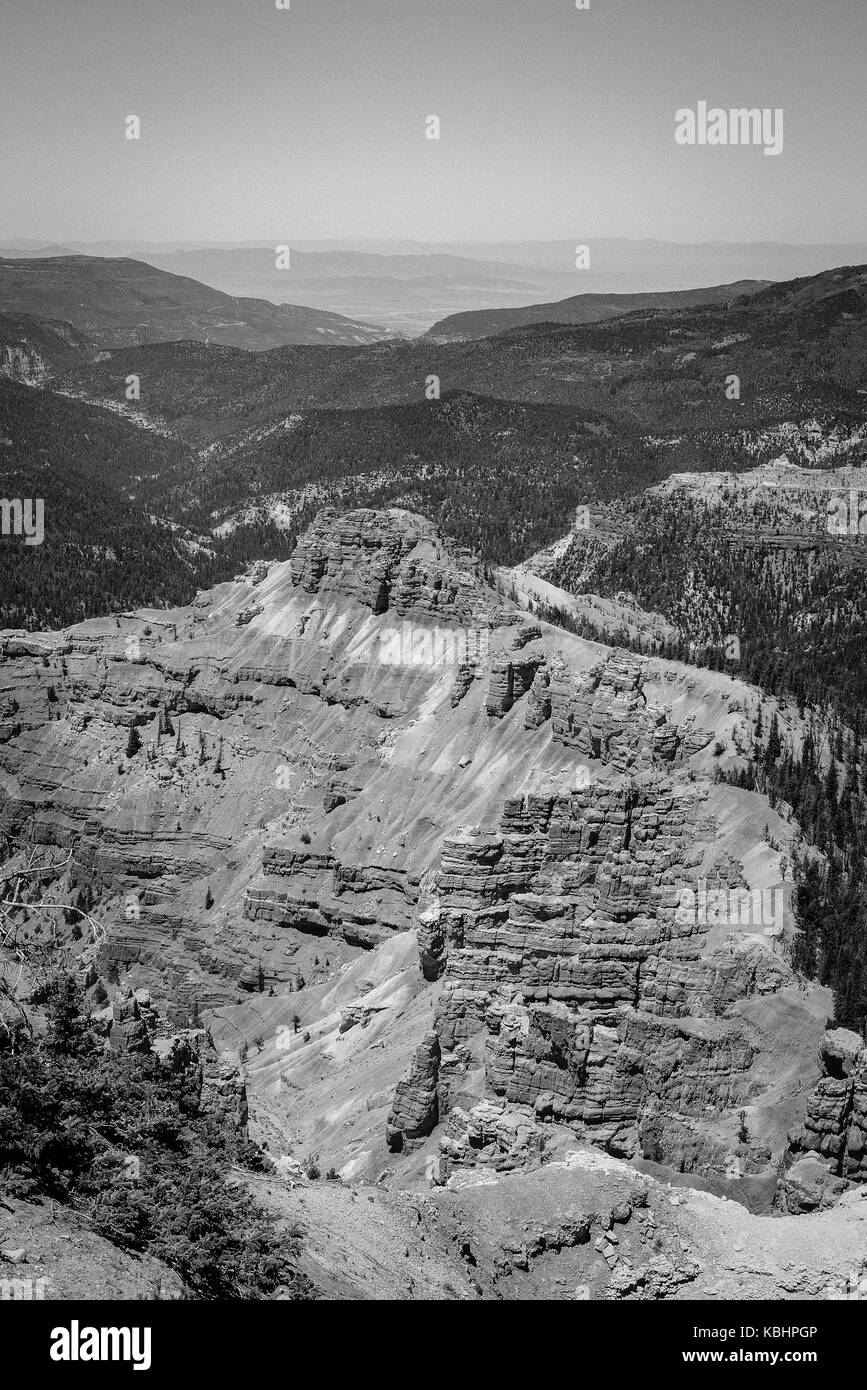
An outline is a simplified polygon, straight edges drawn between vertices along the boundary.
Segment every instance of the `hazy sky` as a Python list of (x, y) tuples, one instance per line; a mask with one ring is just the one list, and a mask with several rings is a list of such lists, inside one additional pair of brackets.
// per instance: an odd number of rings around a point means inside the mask
[[(424, 240), (616, 236), (695, 240), (844, 241), (867, 237), (863, 160), (867, 139), (867, 0), (591, 0), (589, 11), (577, 11), (573, 0), (296, 0), (283, 12), (270, 0), (4, 0), (0, 21), (0, 236), (54, 240), (412, 237)], [(778, 158), (751, 147), (680, 147), (674, 142), (675, 112), (704, 98), (712, 105), (784, 108), (785, 145)], [(141, 140), (126, 140), (123, 123), (130, 113), (142, 118)], [(425, 118), (436, 113), (442, 122), (439, 142), (425, 140)]]

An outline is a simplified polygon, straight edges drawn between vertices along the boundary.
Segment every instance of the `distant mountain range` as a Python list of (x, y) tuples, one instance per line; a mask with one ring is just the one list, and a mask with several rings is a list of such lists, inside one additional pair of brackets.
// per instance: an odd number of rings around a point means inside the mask
[[(0, 313), (0, 465), (5, 496), (46, 497), (46, 534), (69, 541), (21, 552), (7, 576), (6, 623), (36, 625), (50, 600), (52, 622), (116, 602), (176, 599), (262, 555), (283, 557), (320, 506), (401, 506), (421, 512), (491, 563), (514, 564), (560, 537), (576, 506), (629, 496), (680, 472), (745, 471), (784, 455), (807, 467), (850, 466), (864, 457), (867, 427), (867, 266), (777, 284), (718, 302), (657, 306), (586, 324), (537, 324), (467, 341), (397, 340), (354, 346), (294, 344), (259, 352), (199, 341), (149, 342), (108, 350), (71, 325)], [(112, 559), (118, 534), (131, 555), (129, 584), (118, 590)], [(98, 481), (105, 514), (93, 512), (87, 478)], [(140, 377), (141, 400), (126, 401), (127, 376)], [(442, 397), (430, 400), (425, 386), (439, 377)], [(725, 388), (734, 373), (741, 393), (733, 399)], [(160, 588), (148, 557), (160, 553)]]
[[(683, 291), (738, 282), (785, 281), (822, 272), (827, 266), (867, 262), (867, 243), (805, 246), (770, 243), (674, 243), (577, 236), (553, 241), (442, 243), (357, 239), (306, 241), (279, 232), (274, 238), (248, 243), (169, 242), (31, 243), (0, 244), (0, 256), (33, 259), (82, 254), (110, 259), (132, 258), (176, 275), (186, 276), (231, 296), (261, 298), (277, 304), (303, 304), (408, 336), (419, 336), (452, 315), (480, 311), (501, 311), (549, 305), (581, 295), (605, 296)], [(576, 270), (576, 246), (589, 246), (590, 268)], [(290, 247), (289, 269), (276, 269), (276, 246)]]
[[(395, 341), (354, 348), (288, 346), (262, 355), (192, 343), (151, 344), (104, 354), (98, 362), (84, 358), (62, 383), (82, 396), (123, 405), (125, 376), (136, 372), (143, 381), (142, 409), (200, 446), (236, 429), (242, 403), (246, 430), (295, 412), (364, 409), (404, 404), (427, 406), (426, 382), (436, 375), (442, 395), (457, 392), (603, 412), (614, 429), (634, 420), (657, 424), (661, 417), (694, 430), (694, 403), (680, 416), (675, 402), (701, 398), (704, 423), (738, 415), (740, 425), (759, 409), (764, 419), (772, 399), (794, 398), (795, 372), (823, 346), (808, 379), (796, 385), (801, 400), (831, 407), (844, 383), (856, 402), (866, 366), (864, 332), (867, 267), (845, 267), (817, 276), (781, 283), (742, 297), (725, 294), (718, 303), (661, 306), (584, 324), (539, 324), (465, 342)], [(738, 372), (744, 385), (740, 402), (727, 402), (722, 384), (728, 371)]]
[(276, 305), (265, 300), (230, 296), (187, 277), (177, 276), (135, 260), (74, 255), (0, 259), (0, 311), (66, 322), (89, 337), (101, 349), (180, 339), (206, 341), (259, 351), (289, 344), (322, 343), (354, 345), (376, 341), (384, 335), (380, 329), (332, 313), (292, 304)]

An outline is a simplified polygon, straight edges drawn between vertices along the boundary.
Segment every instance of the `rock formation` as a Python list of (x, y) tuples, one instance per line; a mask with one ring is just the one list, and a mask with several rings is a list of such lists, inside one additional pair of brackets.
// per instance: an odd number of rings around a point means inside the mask
[[(321, 512), (287, 563), (261, 563), (178, 610), (118, 614), (55, 633), (0, 633), (0, 830), (61, 863), (100, 927), (96, 944), (80, 935), (89, 988), (114, 993), (112, 1045), (155, 1046), (149, 1011), (157, 1008), (173, 1032), (212, 1014), (257, 1020), (273, 998), (304, 1021), (270, 1057), (262, 1091), (271, 1106), (285, 1076), (310, 1100), (320, 1009), (347, 1060), (397, 1035), (402, 1052), (377, 1073), (376, 1139), (359, 1123), (341, 1159), (380, 1174), (390, 1152), (406, 1164), (431, 1145), (445, 1173), (535, 1167), (556, 1134), (725, 1183), (735, 1168), (769, 1206), (781, 1161), (831, 1164), (846, 1189), (864, 1176), (864, 1060), (822, 1040), (829, 1005), (823, 990), (799, 988), (786, 959), (792, 919), (780, 861), (797, 831), (758, 795), (715, 782), (714, 740), (735, 760), (735, 733), (758, 695), (731, 676), (606, 648), (534, 620), (485, 586), (471, 558), (452, 552), (429, 521), (406, 512)], [(778, 885), (782, 920), (728, 920), (682, 912), (684, 892), (750, 889)], [(376, 994), (379, 964), (409, 932), (417, 931), (421, 972), (400, 990), (418, 1000), (400, 1025)], [(368, 962), (349, 995), (334, 995), (359, 959)], [(231, 1111), (244, 1109), (228, 1076), (221, 1090)], [(804, 1127), (790, 1150), (786, 1130)]]
[(365, 510), (343, 513), (324, 508), (299, 542), (291, 563), (292, 582), (308, 594), (333, 592), (354, 599), (377, 615), (389, 611), (400, 617), (411, 615), (445, 621), (497, 627), (499, 621), (510, 622), (514, 615), (490, 595), (480, 603), (480, 590), (469, 569), (455, 562), (443, 544), (435, 526), (424, 518), (393, 510), (384, 512)]
[[(744, 996), (781, 989), (792, 982), (791, 972), (766, 938), (751, 932), (740, 939), (679, 911), (684, 884), (693, 880), (717, 834), (713, 818), (702, 809), (702, 788), (659, 771), (611, 777), (561, 796), (528, 796), (507, 801), (497, 830), (470, 829), (445, 840), (436, 881), (436, 901), (419, 919), (419, 942), (423, 972), (430, 980), (445, 972), (435, 1026), (443, 1048), (439, 1103), (444, 1114), (461, 1101), (480, 1066), (488, 1090), (546, 1120), (569, 1123), (619, 1154), (645, 1153), (659, 1160), (687, 1162), (690, 1148), (724, 1165), (724, 1137), (700, 1139), (704, 1114), (734, 1113), (750, 1093), (754, 1047), (732, 1010)], [(623, 739), (600, 746), (618, 757)]]
[(439, 1039), (434, 1031), (423, 1038), (417, 1049), (408, 1076), (397, 1086), (393, 1107), (388, 1117), (387, 1137), (390, 1147), (399, 1149), (412, 1142), (429, 1134), (438, 1122), (437, 1090), (440, 1059)]
[[(810, 1096), (803, 1122), (790, 1136), (790, 1156), (796, 1160), (786, 1174), (785, 1201), (788, 1210), (803, 1211), (827, 1205), (846, 1185), (846, 1181), (867, 1182), (867, 1051), (862, 1038), (847, 1029), (834, 1029), (825, 1034), (819, 1050), (819, 1058), (823, 1073)], [(796, 1157), (803, 1151), (805, 1158)]]

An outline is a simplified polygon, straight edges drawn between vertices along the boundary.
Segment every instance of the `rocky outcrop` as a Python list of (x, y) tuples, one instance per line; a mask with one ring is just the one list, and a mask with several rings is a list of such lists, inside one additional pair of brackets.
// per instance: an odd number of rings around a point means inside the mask
[(491, 662), (486, 707), (489, 717), (501, 718), (533, 687), (537, 673), (545, 665), (545, 651), (536, 644), (542, 635), (538, 624), (527, 623), (509, 634), (508, 644), (495, 651)]
[(209, 1033), (203, 1029), (187, 1029), (155, 1042), (154, 1049), (162, 1065), (173, 1072), (182, 1072), (190, 1079), (198, 1107), (223, 1127), (242, 1136), (247, 1134), (248, 1108), (246, 1085), (242, 1069), (232, 1057), (218, 1052)]
[(135, 990), (127, 987), (118, 991), (111, 1005), (112, 1020), (111, 1045), (118, 1050), (133, 1052), (148, 1052), (158, 1027), (158, 1014), (152, 1004), (150, 994), (144, 990)]
[(810, 1153), (797, 1160), (786, 1172), (782, 1190), (782, 1207), (788, 1214), (799, 1215), (825, 1210), (835, 1205), (849, 1186), (846, 1180), (832, 1174), (827, 1162)]
[(29, 386), (42, 387), (51, 379), (52, 372), (37, 350), (21, 345), (0, 345), (0, 377)]
[[(443, 1051), (439, 1092), (441, 1113), (457, 1111), (464, 1138), (462, 1153), (515, 1151), (514, 1124), (523, 1134), (518, 1151), (535, 1146), (523, 1116), (568, 1125), (623, 1155), (644, 1154), (686, 1167), (726, 1169), (728, 1141), (702, 1127), (707, 1112), (735, 1114), (747, 1097), (755, 1049), (731, 1009), (744, 995), (781, 989), (792, 974), (766, 938), (711, 928), (679, 910), (683, 887), (692, 881), (716, 832), (713, 818), (703, 811), (701, 786), (656, 770), (628, 776), (615, 775), (558, 796), (531, 795), (507, 801), (497, 829), (471, 828), (445, 839), (432, 902), (421, 915), (418, 933), (422, 972), (429, 981), (444, 976), (435, 1025)], [(487, 1091), (516, 1107), (514, 1116), (465, 1106), (480, 1067)], [(491, 1135), (492, 1114), (504, 1135)], [(597, 752), (613, 743), (601, 738)]]
[(474, 661), (459, 662), (456, 667), (454, 679), (450, 694), (450, 705), (455, 709), (461, 702), (480, 673), (478, 663)]
[(132, 1052), (152, 1053), (167, 1070), (185, 1075), (191, 1085), (191, 1093), (198, 1108), (232, 1131), (246, 1134), (248, 1115), (246, 1087), (242, 1070), (232, 1056), (218, 1051), (209, 1032), (202, 1028), (187, 1028), (166, 1036), (161, 1031), (161, 1018), (147, 991), (127, 988), (119, 990), (110, 1008), (110, 1044), (113, 1049)]
[(375, 1007), (359, 1003), (353, 1003), (342, 1007), (340, 1011), (341, 1019), (338, 1033), (343, 1034), (358, 1026), (365, 1029), (378, 1011)]
[(550, 720), (552, 712), (552, 704), (550, 690), (550, 675), (545, 665), (540, 665), (537, 669), (530, 687), (525, 715), (525, 727), (529, 730), (535, 729)]
[(649, 663), (625, 652), (614, 652), (599, 664), (577, 675), (559, 660), (552, 663), (549, 673), (549, 686), (553, 739), (624, 772), (640, 772), (659, 764), (672, 764), (710, 742), (712, 732), (686, 728), (673, 725), (665, 708), (652, 706), (644, 692)]
[(489, 716), (501, 719), (525, 695), (524, 726), (530, 731), (551, 720), (553, 740), (623, 772), (642, 772), (656, 766), (681, 762), (711, 742), (713, 731), (699, 727), (691, 717), (678, 726), (672, 723), (666, 708), (650, 704), (645, 689), (651, 666), (647, 660), (625, 652), (615, 652), (589, 668), (576, 673), (558, 653), (549, 659), (544, 644), (537, 643), (538, 628), (530, 625), (509, 635), (509, 645), (493, 652), (485, 707)]
[(427, 1033), (416, 1050), (408, 1075), (398, 1084), (391, 1111), (388, 1116), (386, 1136), (390, 1149), (401, 1150), (429, 1134), (438, 1122), (437, 1086), (440, 1060), (439, 1040), (435, 1032)]
[(241, 988), (248, 992), (261, 992), (264, 982), (264, 976), (261, 966), (250, 963), (242, 967), (238, 977), (238, 982)]
[(391, 612), (402, 617), (413, 613), (444, 622), (490, 626), (515, 620), (516, 614), (497, 601), (492, 594), (482, 598), (479, 585), (468, 562), (461, 564), (445, 547), (434, 525), (424, 518), (400, 510), (376, 511), (364, 509), (346, 513), (323, 509), (301, 539), (291, 561), (292, 582), (309, 594), (335, 592), (353, 598), (376, 614)]
[[(790, 1137), (791, 1154), (818, 1154), (824, 1162), (820, 1171), (813, 1160), (807, 1165), (800, 1159), (788, 1171), (786, 1181), (788, 1210), (812, 1209), (827, 1203), (824, 1199), (831, 1177), (858, 1182), (867, 1181), (867, 1048), (860, 1036), (846, 1029), (833, 1029), (825, 1034), (820, 1048), (819, 1059), (823, 1074), (812, 1092), (803, 1123)], [(813, 1195), (805, 1198), (805, 1185)]]
[(542, 1155), (550, 1135), (550, 1128), (539, 1123), (533, 1110), (525, 1106), (509, 1105), (497, 1100), (485, 1100), (466, 1109), (457, 1104), (449, 1111), (439, 1142), (441, 1161), (440, 1173), (442, 1181), (446, 1181), (457, 1168), (489, 1167), (498, 1172), (526, 1169), (542, 1161)]
[[(274, 843), (266, 846), (261, 859), (265, 877), (246, 890), (243, 907), (244, 918), (257, 924), (266, 922), (314, 936), (337, 935), (352, 944), (370, 948), (408, 924), (408, 910), (418, 899), (418, 886), (402, 868), (376, 864), (342, 864), (331, 850), (295, 843)], [(290, 880), (291, 891), (284, 886)]]

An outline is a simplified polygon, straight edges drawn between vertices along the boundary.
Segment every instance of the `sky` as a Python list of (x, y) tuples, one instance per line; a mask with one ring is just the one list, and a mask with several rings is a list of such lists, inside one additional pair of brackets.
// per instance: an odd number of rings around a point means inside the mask
[[(614, 237), (736, 241), (841, 242), (867, 238), (863, 161), (867, 140), (867, 0), (594, 0), (582, 11), (570, 0), (294, 0), (283, 10), (272, 0), (5, 0), (0, 16), (0, 238), (91, 241), (115, 239), (228, 241), (370, 237), (439, 241)], [(676, 112), (704, 100), (711, 106), (784, 109), (784, 149), (776, 158), (753, 146), (680, 146), (674, 139)], [(129, 115), (141, 118), (140, 140), (124, 138)], [(439, 116), (440, 140), (425, 139), (426, 119)]]

